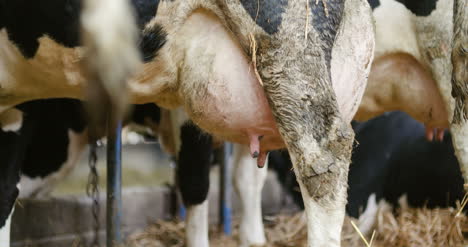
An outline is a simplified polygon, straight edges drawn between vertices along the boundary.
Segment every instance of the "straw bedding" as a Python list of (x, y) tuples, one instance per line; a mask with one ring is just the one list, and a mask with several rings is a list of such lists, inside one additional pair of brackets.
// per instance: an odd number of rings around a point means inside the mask
[[(356, 230), (352, 226), (351, 221), (358, 222), (354, 219), (346, 218), (343, 229), (342, 242), (342, 247), (363, 247), (367, 246), (380, 247), (386, 246), (407, 247), (451, 246), (456, 247), (468, 244), (464, 237), (468, 232), (468, 224), (467, 217), (463, 214), (457, 215), (458, 210), (452, 209), (413, 209), (405, 207), (393, 212), (387, 209), (378, 211), (374, 239), (370, 243), (370, 236), (366, 236), (368, 244), (365, 243)], [(306, 240), (306, 224), (304, 214), (300, 212), (292, 215), (281, 215), (269, 217), (265, 217), (265, 225), (268, 242), (268, 246), (274, 247), (305, 246)], [(180, 221), (159, 221), (148, 227), (144, 232), (133, 234), (128, 241), (128, 246), (149, 247), (184, 246), (184, 224)], [(210, 231), (210, 246), (232, 247), (237, 246), (237, 231), (235, 230), (232, 237), (223, 236), (214, 225)], [(234, 230), (237, 225), (235, 220)]]

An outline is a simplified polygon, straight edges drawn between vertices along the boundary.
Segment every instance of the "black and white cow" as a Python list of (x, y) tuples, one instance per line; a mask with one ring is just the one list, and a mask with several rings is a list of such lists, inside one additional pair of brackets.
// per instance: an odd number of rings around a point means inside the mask
[[(439, 141), (443, 140), (444, 130), (448, 125), (449, 116), (445, 103), (439, 90), (438, 84), (449, 86), (448, 81), (441, 81), (435, 74), (448, 72), (440, 70), (452, 65), (445, 55), (450, 53), (448, 46), (445, 54), (437, 49), (427, 48), (430, 35), (437, 35), (439, 26), (434, 33), (432, 29), (415, 29), (414, 23), (431, 26), (441, 19), (440, 15), (450, 15), (453, 11), (450, 3), (439, 3), (435, 0), (416, 3), (405, 1), (381, 1), (369, 1), (374, 11), (376, 26), (377, 47), (369, 80), (363, 100), (355, 118), (360, 119), (369, 119), (390, 110), (403, 110), (426, 125), (426, 137), (431, 141), (435, 135)], [(361, 206), (368, 202), (369, 195), (365, 194), (357, 195), (353, 188), (349, 192), (352, 200), (348, 205), (348, 212), (353, 216), (357, 216), (358, 208), (352, 205)], [(401, 141), (407, 137), (402, 132), (401, 135), (396, 135), (394, 140), (384, 135), (390, 142), (382, 147), (378, 146), (374, 147), (382, 151), (387, 149), (396, 150)], [(436, 63), (442, 63), (431, 66), (418, 54), (420, 47), (425, 52), (424, 56), (435, 56)], [(360, 160), (359, 155), (366, 157), (373, 157), (366, 153), (371, 147), (358, 148), (358, 154), (353, 155), (353, 159)], [(187, 230), (189, 235), (193, 230), (193, 235), (204, 238), (203, 243), (207, 243), (205, 227), (198, 232), (192, 229)], [(437, 149), (441, 144), (422, 144), (425, 140), (418, 140), (422, 143), (411, 144), (423, 148), (432, 148)], [(435, 156), (444, 158), (445, 153), (451, 158), (455, 157), (446, 149), (440, 147), (440, 152), (435, 152)], [(442, 45), (451, 39), (450, 32), (441, 33), (440, 41)], [(252, 179), (249, 183), (242, 184), (262, 188), (262, 179), (256, 182)], [(270, 159), (282, 159), (284, 163), (291, 160), (275, 152)], [(388, 4), (397, 5), (397, 12), (393, 13), (393, 8), (382, 8)], [(452, 204), (455, 199), (460, 199), (461, 188), (457, 183), (458, 195), (451, 200)], [(452, 19), (447, 17), (442, 25), (451, 25)], [(350, 185), (356, 181), (353, 174), (363, 174), (352, 171)], [(387, 127), (392, 129), (395, 121), (400, 120), (389, 120)], [(248, 243), (242, 235), (243, 231), (241, 223), (241, 244)], [(255, 223), (259, 217), (248, 217), (255, 222), (250, 225), (260, 225)], [(286, 175), (291, 169), (288, 167), (281, 169)], [(403, 151), (399, 150), (399, 157), (403, 159), (409, 158), (403, 156)], [(458, 171), (452, 166), (446, 172)], [(298, 193), (294, 196), (302, 201), (302, 196)], [(362, 189), (358, 186), (352, 185), (358, 192)], [(192, 220), (191, 215), (187, 219), (190, 226)], [(365, 138), (366, 133), (360, 133), (360, 138)], [(296, 182), (295, 177), (289, 177), (290, 181)], [(381, 153), (374, 153), (378, 160)], [(388, 21), (401, 17), (405, 17), (396, 21)], [(422, 127), (412, 120), (411, 121), (415, 126)], [(436, 201), (437, 205), (444, 205), (441, 201)], [(193, 217), (200, 220), (206, 216)], [(336, 87), (334, 92), (338, 92), (341, 88)], [(238, 159), (243, 161), (243, 156), (239, 155)], [(361, 162), (366, 169), (367, 162)], [(411, 195), (412, 200), (416, 200), (415, 195)], [(452, 165), (458, 165), (452, 159)], [(435, 195), (431, 195), (433, 200), (436, 200)], [(391, 35), (399, 38), (393, 40)], [(418, 40), (420, 36), (427, 39)], [(418, 134), (413, 138), (421, 138)], [(398, 28), (401, 24), (405, 28)], [(240, 175), (234, 179), (241, 179)], [(360, 202), (358, 198), (366, 200)], [(254, 204), (249, 208), (256, 208)], [(346, 76), (345, 72), (340, 76)], [(385, 169), (379, 172), (385, 173)], [(261, 237), (263, 233), (256, 235)], [(383, 165), (388, 165), (384, 161)], [(410, 130), (409, 126), (406, 130)], [(192, 222), (200, 222), (196, 220)]]
[[(64, 97), (71, 97), (66, 91), (78, 85), (73, 85), (74, 79), (84, 76), (70, 68), (87, 64), (81, 62), (84, 53), (81, 49), (75, 49), (82, 38), (88, 46), (88, 56), (95, 60), (87, 68), (96, 67), (96, 76), (88, 76), (90, 80), (100, 79), (106, 83), (105, 73), (119, 66), (119, 73), (113, 72), (114, 84), (124, 78), (132, 64), (132, 30), (133, 18), (125, 0), (112, 1), (110, 10), (108, 1), (100, 1), (100, 5), (93, 1), (83, 1), (77, 0), (61, 1), (49, 0), (38, 3), (34, 2), (1, 0), (0, 5), (0, 46), (2, 57), (2, 89), (9, 88), (22, 79), (44, 87), (52, 86), (51, 91), (59, 92)], [(74, 106), (69, 107), (63, 102), (31, 102), (12, 108), (16, 104), (33, 99), (49, 98), (47, 97), (27, 97), (4, 104), (13, 94), (7, 93), (8, 89), (0, 93), (2, 125), (1, 141), (2, 159), (0, 181), (1, 187), (0, 228), (0, 246), (9, 246), (9, 221), (18, 192), (17, 185), (19, 181), (20, 169), (24, 168), (23, 175), (30, 176), (32, 182), (25, 185), (24, 194), (36, 194), (51, 183), (71, 169), (77, 158), (77, 154), (84, 146), (83, 135), (76, 135), (74, 128), (81, 125), (80, 116), (75, 110)], [(141, 27), (154, 17), (158, 1), (132, 1), (137, 13), (138, 23)], [(83, 37), (80, 39), (80, 17), (82, 9), (85, 23)], [(25, 94), (35, 94), (35, 89), (20, 86)], [(109, 28), (109, 19), (115, 26)], [(30, 192), (25, 188), (32, 188)], [(104, 17), (103, 11), (107, 13)]]
[[(349, 125), (361, 98), (373, 55), (373, 33), (369, 8), (365, 2), (357, 0), (337, 1), (253, 1), (192, 0), (188, 1), (162, 1), (158, 3), (157, 15), (143, 30), (141, 46), (145, 52), (146, 63), (141, 66), (141, 72), (126, 83), (132, 103), (155, 102), (165, 107), (183, 106), (194, 122), (206, 131), (224, 139), (250, 145), (251, 156), (258, 157), (258, 165), (262, 165), (266, 152), (287, 145), (293, 159), (305, 202), (308, 219), (309, 245), (338, 247), (345, 203), (345, 182), (352, 143), (352, 136)], [(0, 77), (0, 106), (3, 110), (21, 102), (38, 98), (62, 97), (83, 98), (83, 86), (98, 73), (103, 81), (112, 78), (106, 59), (112, 64), (122, 62), (124, 69), (116, 69), (119, 84), (130, 69), (133, 59), (114, 59), (114, 53), (125, 53), (128, 49), (117, 49), (119, 41), (131, 41), (131, 31), (119, 38), (118, 31), (128, 26), (128, 18), (118, 18), (123, 9), (123, 0), (118, 1), (115, 8), (105, 9), (107, 1), (84, 1), (86, 7), (101, 10), (101, 16), (90, 11), (84, 14), (84, 39), (88, 49), (104, 59), (89, 59), (94, 53), (83, 54), (83, 49), (62, 47), (70, 36), (60, 37), (47, 22), (38, 29), (21, 28), (17, 34), (12, 26), (22, 18), (23, 10), (32, 7), (27, 3), (4, 0), (2, 4), (1, 12), (20, 13), (16, 15), (2, 13), (0, 24), (4, 30), (0, 39), (2, 64), (6, 65)], [(458, 103), (455, 108), (455, 124), (451, 126), (459, 156), (464, 157), (463, 140), (463, 108), (465, 92), (454, 87)], [(79, 15), (73, 8), (72, 2), (58, 3), (51, 1), (61, 12), (51, 8), (56, 13), (65, 13), (63, 24)], [(457, 0), (455, 30), (466, 31), (465, 11), (457, 10), (466, 6), (465, 0)], [(61, 19), (45, 11), (38, 11), (41, 20)], [(82, 59), (96, 68), (89, 76), (81, 65)], [(22, 43), (35, 45), (32, 55), (23, 52)], [(421, 36), (418, 40), (423, 45), (420, 50), (428, 51), (431, 44)], [(446, 55), (439, 58), (431, 60), (445, 68)], [(431, 36), (451, 39), (452, 35), (426, 32)], [(442, 90), (442, 97), (447, 103), (452, 97), (448, 90)], [(454, 56), (456, 65), (467, 64), (462, 56)], [(438, 84), (449, 85), (451, 81), (434, 76)], [(79, 33), (66, 25), (61, 25), (59, 30)], [(463, 85), (464, 77), (458, 76), (455, 85)], [(113, 98), (124, 96), (109, 92)], [(106, 27), (113, 31), (106, 37)], [(433, 67), (433, 71), (448, 71)], [(113, 16), (115, 23), (99, 20), (111, 20)], [(459, 50), (463, 56), (463, 42)], [(437, 17), (437, 24), (429, 27), (440, 27)], [(453, 18), (444, 18), (447, 23)], [(116, 45), (106, 46), (106, 42), (111, 43)]]
[[(49, 99), (45, 100), (37, 100), (23, 103), (3, 113), (0, 117), (0, 144), (1, 148), (0, 165), (0, 222), (0, 246), (9, 246), (9, 222), (17, 197), (41, 197), (46, 195), (75, 168), (81, 155), (89, 141), (87, 128), (89, 124), (84, 115), (84, 108), (82, 102), (72, 99)], [(160, 117), (159, 109), (155, 104), (135, 105), (134, 110), (127, 121), (146, 126), (156, 132)]]
[[(389, 110), (400, 110), (409, 113), (412, 117), (425, 124), (427, 131), (426, 135), (430, 140), (435, 136), (439, 139), (443, 138), (445, 128), (450, 127), (455, 150), (463, 171), (467, 171), (468, 159), (466, 113), (465, 103), (468, 81), (468, 74), (466, 70), (468, 63), (467, 49), (468, 45), (468, 15), (466, 10), (468, 5), (466, 0), (451, 0), (447, 1), (437, 0), (410, 1), (404, 0), (370, 0), (376, 25), (376, 46), (374, 59), (365, 94), (356, 116), (357, 120), (365, 120)], [(464, 173), (465, 180), (468, 174)]]
[[(352, 124), (356, 134), (356, 141), (348, 178), (348, 203), (345, 210), (349, 216), (362, 219), (359, 226), (363, 232), (370, 233), (376, 219), (377, 205), (382, 201), (387, 203), (394, 207), (399, 207), (400, 200), (403, 196), (410, 207), (456, 207), (456, 200), (461, 201), (464, 195), (463, 180), (459, 165), (455, 156), (450, 134), (446, 132), (443, 142), (431, 142), (426, 139), (424, 126), (403, 112), (390, 112), (366, 122)], [(298, 205), (303, 207), (302, 199), (297, 189), (298, 185), (292, 172), (285, 173), (292, 165), (287, 152), (272, 152), (269, 157), (269, 166), (275, 170), (280, 170), (278, 177)]]
[(63, 99), (53, 99), (49, 100), (38, 100), (21, 104), (3, 113), (0, 117), (0, 144), (1, 148), (0, 181), (0, 234), (0, 245), (9, 246), (9, 220), (13, 211), (13, 207), (19, 194), (20, 174), (22, 177), (23, 196), (40, 194), (49, 187), (56, 183), (59, 178), (65, 176), (75, 165), (82, 151), (87, 143), (87, 138), (81, 103), (77, 100)]
[[(167, 108), (183, 107), (195, 124), (216, 137), (250, 146), (251, 155), (258, 158), (258, 165), (262, 166), (268, 151), (287, 146), (296, 167), (307, 210), (309, 246), (339, 246), (341, 227), (344, 215), (346, 177), (353, 137), (350, 124), (363, 93), (373, 54), (374, 36), (370, 8), (364, 0), (290, 1), (284, 0), (268, 1), (246, 0), (227, 1), (221, 0), (192, 0), (188, 1), (156, 1), (155, 17), (141, 31), (141, 47), (144, 59), (137, 74), (126, 82), (130, 101), (137, 104), (154, 103)], [(47, 1), (40, 4), (3, 0), (1, 9), (0, 59), (3, 66), (0, 77), (0, 111), (4, 110), (22, 102), (36, 99), (66, 97), (84, 99), (84, 87), (96, 80), (115, 81), (119, 84), (132, 68), (133, 57), (122, 59), (132, 48), (118, 43), (131, 44), (132, 31), (124, 9), (123, 1), (84, 1), (84, 14), (79, 14), (81, 1)], [(87, 47), (77, 47), (78, 43), (78, 16), (83, 16), (83, 39)], [(112, 86), (104, 86), (112, 98), (126, 98), (115, 93)], [(35, 16), (35, 25), (21, 25), (31, 16)], [(114, 53), (123, 55), (119, 60)]]
[[(23, 103), (15, 108), (22, 112), (24, 127), (31, 126), (32, 130), (30, 134), (22, 128), (18, 130), (18, 138), (28, 138), (27, 143), (25, 148), (23, 160), (16, 163), (20, 167), (21, 177), (19, 197), (39, 197), (44, 196), (49, 193), (58, 182), (69, 174), (75, 167), (85, 147), (88, 143), (87, 128), (87, 124), (85, 120), (83, 108), (80, 101), (69, 99), (52, 99), (48, 100), (40, 100)], [(9, 156), (2, 156), (2, 160), (7, 157)]]

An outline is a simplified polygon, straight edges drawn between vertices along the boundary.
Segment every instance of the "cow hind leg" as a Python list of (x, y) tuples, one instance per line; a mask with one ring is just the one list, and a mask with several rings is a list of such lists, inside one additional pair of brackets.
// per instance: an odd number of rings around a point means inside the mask
[(261, 204), (261, 194), (267, 173), (267, 168), (258, 168), (256, 160), (251, 157), (248, 147), (239, 144), (235, 144), (234, 149), (234, 170), (233, 177), (235, 189), (239, 196), (241, 204), (241, 218), (239, 234), (240, 242), (241, 247), (257, 246), (264, 245), (266, 240), (263, 226)]
[(8, 217), (3, 225), (4, 226), (0, 226), (0, 246), (10, 246), (10, 234), (11, 218), (13, 214), (14, 209), (12, 208), (10, 213)]
[[(0, 126), (0, 153), (0, 157), (2, 157), (2, 162), (0, 162), (0, 247), (6, 247), (10, 246), (10, 229), (11, 219), (17, 197), (18, 199), (19, 191), (20, 169), (25, 156), (25, 150), (27, 149), (33, 128), (33, 122), (26, 117), (24, 120), (22, 117), (15, 120), (18, 123), (10, 123), (9, 126), (18, 126), (12, 129), (4, 129), (5, 125)], [(0, 125), (2, 122), (0, 117), (0, 119)]]
[(465, 182), (465, 189), (467, 188), (468, 182), (468, 140), (467, 136), (468, 130), (468, 70), (467, 72), (468, 63), (468, 1), (464, 0), (455, 0), (454, 9), (454, 31), (452, 57), (453, 70), (452, 79), (452, 90), (451, 94), (455, 99), (455, 104), (451, 126), (452, 137), (456, 155), (459, 161)]
[[(272, 107), (281, 133), (287, 145), (304, 201), (307, 218), (308, 234), (308, 246), (319, 247), (340, 247), (341, 231), (345, 213), (347, 177), (353, 139), (353, 134), (350, 124), (341, 120), (330, 84), (326, 84), (320, 81), (325, 77), (318, 74), (310, 77), (306, 74), (296, 73), (279, 74), (276, 82), (265, 80), (264, 84), (270, 98)], [(314, 83), (303, 85), (299, 82), (307, 82), (314, 79)], [(314, 72), (316, 69), (304, 68), (304, 71)], [(303, 78), (291, 79), (290, 75)]]
[[(315, 30), (313, 26), (308, 29), (307, 42), (304, 42), (304, 37), (297, 34), (297, 30), (304, 30), (303, 22), (296, 21), (303, 15), (306, 22), (306, 16), (299, 0), (297, 9), (291, 10), (283, 18), (283, 23), (288, 23), (287, 27), (280, 29), (277, 40), (272, 41), (270, 45), (264, 47), (260, 45), (259, 53), (262, 54), (259, 63), (268, 65), (260, 70), (264, 86), (280, 132), (288, 148), (304, 202), (307, 220), (308, 238), (308, 247), (337, 247), (341, 245), (341, 229), (343, 224), (345, 213), (347, 178), (353, 140), (354, 136), (349, 121), (342, 116), (350, 116), (349, 112), (340, 112), (336, 96), (339, 97), (334, 90), (331, 81), (332, 76), (327, 64), (326, 50), (331, 48), (323, 48), (314, 44), (320, 43), (320, 30)], [(357, 11), (368, 19), (362, 19), (361, 24), (370, 19), (370, 7), (351, 4), (359, 1), (346, 1), (344, 17), (353, 17), (353, 11)], [(372, 38), (371, 32), (367, 29), (365, 33), (356, 32), (348, 37)], [(348, 99), (348, 103), (360, 103), (360, 96), (356, 94)], [(361, 80), (352, 83), (363, 83)], [(311, 4), (312, 9), (317, 7)], [(371, 55), (373, 50), (369, 49)], [(338, 32), (338, 36), (343, 35)]]
[(344, 162), (338, 162), (333, 164), (335, 167), (319, 175), (308, 176), (303, 169), (310, 169), (309, 164), (301, 162), (296, 156), (292, 155), (293, 162), (300, 187), (304, 203), (307, 220), (308, 236), (308, 246), (317, 246), (321, 247), (330, 246), (340, 246), (341, 232), (345, 214), (346, 194), (346, 177), (348, 164)]
[(209, 231), (208, 226), (209, 225), (208, 218), (208, 201), (204, 200), (201, 204), (187, 206), (186, 231), (186, 242), (188, 247), (205, 247), (209, 246), (208, 231)]
[(180, 150), (178, 153), (178, 158), (177, 177), (183, 202), (187, 209), (186, 228), (187, 247), (205, 247), (209, 246), (208, 237), (208, 206), (207, 197), (209, 189), (209, 182), (210, 160), (212, 153), (212, 137), (202, 133), (200, 129), (187, 121), (180, 129)]

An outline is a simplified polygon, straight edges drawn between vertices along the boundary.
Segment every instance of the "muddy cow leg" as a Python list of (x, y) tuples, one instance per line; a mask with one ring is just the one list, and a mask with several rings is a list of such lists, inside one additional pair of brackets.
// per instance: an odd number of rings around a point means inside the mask
[[(330, 69), (331, 51), (334, 40), (326, 40), (338, 27), (341, 20), (340, 8), (344, 7), (344, 1), (327, 1), (328, 10), (320, 9), (321, 4), (309, 3), (312, 12), (310, 18), (312, 22), (307, 28), (307, 37), (303, 31), (300, 35), (297, 30), (305, 30), (304, 24), (308, 17), (305, 13), (306, 1), (290, 1), (283, 15), (282, 24), (274, 39), (263, 41), (261, 36), (255, 38), (259, 41), (259, 71), (280, 132), (291, 156), (304, 201), (308, 227), (308, 246), (319, 247), (333, 247), (340, 246), (340, 236), (345, 213), (347, 176), (354, 134), (348, 121), (342, 118), (332, 86)], [(329, 14), (327, 18), (325, 11)]]
[(267, 172), (266, 167), (258, 169), (256, 160), (252, 158), (248, 147), (240, 144), (235, 144), (233, 153), (234, 161), (234, 170), (233, 177), (235, 189), (239, 196), (241, 204), (241, 218), (239, 234), (240, 244), (241, 247), (257, 246), (265, 245), (266, 241), (263, 225), (262, 217), (261, 202), (262, 189), (266, 178)]
[(468, 70), (467, 72), (468, 64), (468, 0), (455, 0), (454, 9), (454, 32), (453, 39), (452, 62), (453, 66), (452, 77), (452, 95), (455, 100), (455, 104), (451, 126), (452, 137), (456, 155), (459, 161), (465, 182), (465, 189), (467, 188), (468, 174)]
[(186, 239), (188, 247), (209, 247), (208, 234), (208, 204), (207, 197), (209, 189), (209, 182), (210, 160), (212, 153), (212, 137), (202, 132), (199, 128), (185, 118), (185, 114), (180, 110), (176, 110), (171, 114), (175, 139), (177, 154), (177, 179), (183, 202), (187, 209), (186, 226)]
[[(353, 133), (349, 124), (342, 121), (336, 111), (331, 109), (335, 103), (329, 99), (313, 100), (305, 104), (300, 100), (294, 105), (293, 98), (289, 98), (289, 105), (276, 105), (275, 114), (278, 120), (278, 126), (287, 144), (304, 202), (308, 226), (308, 246), (321, 247), (340, 246), (341, 227), (344, 219), (346, 199), (346, 187), (349, 162), (352, 147)], [(298, 90), (301, 86), (289, 85), (279, 86), (288, 97), (292, 97), (298, 92), (306, 92), (305, 90)], [(284, 102), (282, 96), (271, 94), (272, 103), (276, 100)], [(314, 109), (313, 105), (321, 103), (328, 105), (329, 109), (319, 107)], [(303, 107), (299, 104), (308, 105), (309, 109)], [(301, 96), (296, 94), (295, 96), (301, 100)], [(325, 96), (314, 95), (312, 98)], [(309, 94), (315, 94), (311, 90)]]

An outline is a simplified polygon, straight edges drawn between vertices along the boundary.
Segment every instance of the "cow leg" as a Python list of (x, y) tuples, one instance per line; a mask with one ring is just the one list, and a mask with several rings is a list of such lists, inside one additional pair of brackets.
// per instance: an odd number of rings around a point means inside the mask
[(307, 218), (308, 236), (308, 246), (317, 246), (321, 247), (330, 246), (340, 246), (341, 230), (344, 219), (346, 200), (346, 178), (348, 163), (338, 161), (335, 163), (329, 164), (330, 168), (323, 173), (318, 175), (309, 176), (307, 170), (318, 165), (318, 162), (312, 164), (304, 163), (298, 159), (296, 155), (291, 155), (293, 162), (295, 171), (302, 195), (304, 203)]
[(15, 203), (19, 193), (19, 189), (20, 171), (21, 167), (33, 128), (32, 122), (28, 120), (27, 116), (23, 118), (22, 112), (15, 109), (11, 109), (7, 112), (9, 116), (4, 115), (0, 115), (0, 156), (2, 160), (0, 163), (0, 246), (5, 247), (10, 246), (10, 225)]
[[(331, 81), (331, 75), (328, 63), (330, 58), (326, 54), (332, 49), (320, 39), (320, 30), (316, 30), (313, 25), (309, 26), (307, 38), (302, 35), (298, 35), (297, 30), (304, 30), (304, 23), (307, 17), (304, 13), (305, 2), (297, 1), (290, 1), (282, 22), (285, 27), (279, 30), (275, 40), (270, 40), (264, 46), (259, 36), (260, 72), (267, 95), (280, 132), (288, 148), (304, 201), (308, 231), (308, 247), (335, 247), (340, 246), (341, 230), (345, 214), (347, 177), (354, 135), (350, 123), (341, 118), (349, 113), (340, 113)], [(350, 6), (345, 11), (367, 11), (370, 17), (370, 9), (354, 8)], [(357, 95), (355, 101), (347, 100), (351, 104), (360, 103)], [(337, 17), (321, 18), (324, 22)], [(362, 33), (362, 37), (368, 38), (369, 33)], [(309, 4), (312, 9), (321, 5)], [(358, 31), (354, 35), (360, 38)], [(328, 0), (329, 7), (333, 4)], [(330, 16), (335, 11), (330, 11)]]
[[(331, 247), (340, 246), (340, 236), (345, 213), (347, 177), (353, 139), (353, 134), (350, 124), (341, 120), (338, 112), (331, 85), (324, 83), (327, 74), (323, 70), (324, 74), (308, 75), (304, 73), (287, 73), (277, 74), (278, 78), (274, 81), (264, 82), (265, 88), (269, 95), (278, 126), (288, 148), (304, 201), (308, 227), (308, 246), (319, 247)], [(304, 68), (305, 72), (315, 73), (316, 69)], [(286, 65), (296, 63), (286, 57), (284, 59), (289, 60)], [(288, 78), (291, 76), (299, 76), (303, 78)], [(290, 56), (296, 59), (301, 56)]]
[[(88, 135), (86, 131), (82, 133), (77, 133), (71, 130), (68, 130), (68, 146), (63, 149), (64, 150), (57, 149), (57, 152), (66, 152), (67, 156), (65, 162), (60, 165), (57, 171), (51, 172), (44, 177), (38, 176), (31, 178), (29, 169), (31, 169), (33, 165), (37, 165), (26, 161), (23, 165), (21, 180), (22, 189), (20, 193), (20, 197), (30, 197), (41, 198), (47, 196), (54, 190), (58, 183), (64, 180), (77, 166), (82, 153), (88, 143)], [(44, 172), (51, 168), (48, 167), (43, 167)], [(34, 157), (34, 154), (28, 154), (33, 157)], [(49, 140), (49, 142), (56, 141), (54, 140)], [(53, 165), (51, 161), (49, 165)]]
[[(212, 139), (209, 135), (202, 133), (200, 129), (188, 121), (184, 121), (180, 110), (177, 116), (172, 113), (173, 131), (181, 134), (174, 133), (181, 138), (175, 140), (177, 152), (177, 178), (183, 202), (187, 209), (186, 228), (186, 238), (188, 247), (205, 247), (209, 246), (208, 235), (208, 206), (207, 197), (209, 189), (209, 182), (210, 160), (212, 153)], [(177, 122), (182, 123), (181, 127)]]
[[(0, 230), (0, 246), (6, 246), (4, 247), (10, 246), (10, 234), (11, 218), (13, 214), (14, 210), (14, 208), (12, 208), (10, 213), (9, 214), (7, 219), (5, 220), (3, 226), (1, 223)], [(0, 219), (1, 222), (3, 220), (1, 219)]]
[(235, 188), (239, 196), (241, 204), (241, 217), (239, 239), (240, 237), (240, 246), (244, 247), (264, 245), (266, 241), (263, 225), (262, 217), (261, 202), (262, 189), (267, 175), (267, 169), (265, 168), (258, 169), (256, 160), (252, 158), (248, 147), (238, 144), (234, 144), (234, 171), (233, 178)]
[[(19, 190), (17, 185), (9, 186), (13, 184), (7, 180), (1, 180), (0, 184), (7, 183), (6, 186), (2, 186), (2, 189), (0, 189), (0, 246), (5, 247), (10, 246), (10, 234), (11, 220), (14, 210), (14, 205), (18, 196)], [(19, 182), (19, 176), (18, 180)]]
[(205, 199), (202, 203), (193, 205), (187, 204), (186, 225), (186, 242), (188, 247), (205, 247), (209, 246), (208, 231), (209, 233), (208, 210), (208, 202), (205, 197)]
[(452, 135), (455, 152), (459, 161), (465, 182), (465, 187), (467, 187), (468, 182), (468, 98), (468, 74), (467, 70), (468, 64), (468, 0), (455, 0), (454, 9), (454, 28), (452, 58), (453, 69), (452, 74), (452, 90), (451, 94), (455, 99), (455, 104), (451, 126)]

